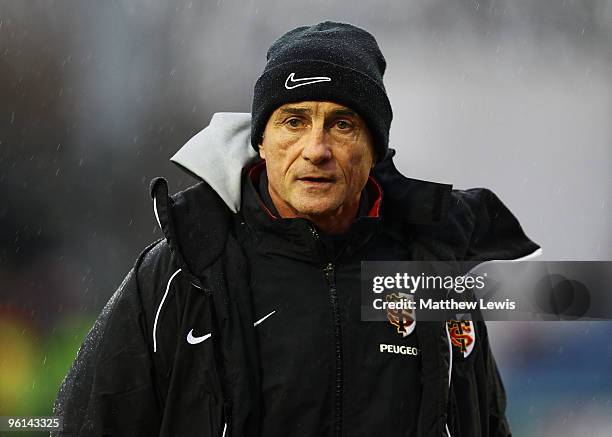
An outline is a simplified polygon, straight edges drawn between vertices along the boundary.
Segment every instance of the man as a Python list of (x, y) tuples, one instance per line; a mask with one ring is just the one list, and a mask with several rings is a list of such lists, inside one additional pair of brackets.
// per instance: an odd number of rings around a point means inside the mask
[(172, 160), (203, 181), (169, 198), (165, 181), (157, 178), (152, 184), (155, 214), (166, 237), (148, 247), (104, 309), (84, 343), (60, 391), (54, 412), (63, 419), (64, 435), (263, 436), (508, 436), (504, 390), (489, 347), (485, 324), (470, 324), (472, 346), (469, 353), (454, 346), (453, 328), (445, 322), (416, 322), (409, 332), (389, 323), (360, 321), (360, 264), (372, 260), (459, 260), (516, 259), (535, 253), (539, 247), (525, 236), (516, 220), (494, 194), (484, 188), (456, 192), (451, 186), (405, 178), (393, 166), (388, 136), (392, 113), (382, 80), (386, 64), (375, 40), (368, 32), (348, 24), (327, 22), (292, 30), (277, 40), (268, 51), (266, 67), (255, 85), (252, 114), (216, 114), (209, 127), (189, 142)]

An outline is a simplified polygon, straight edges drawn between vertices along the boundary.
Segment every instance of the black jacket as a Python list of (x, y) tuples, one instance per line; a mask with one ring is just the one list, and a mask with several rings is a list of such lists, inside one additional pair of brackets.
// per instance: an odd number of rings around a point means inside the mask
[[(64, 430), (52, 435), (169, 436), (260, 436), (263, 410), (258, 327), (254, 324), (267, 314), (255, 313), (250, 280), (240, 230), (242, 213), (233, 214), (216, 193), (204, 181), (169, 198), (165, 180), (155, 179), (151, 190), (158, 219), (166, 237), (145, 249), (118, 290), (114, 293), (86, 338), (60, 390), (54, 412), (63, 419)], [(451, 190), (451, 186), (405, 178), (394, 168), (390, 155), (374, 169), (373, 178), (381, 184), (384, 197), (380, 208), (385, 232), (396, 235), (405, 247), (406, 255), (414, 260), (465, 260), (516, 259), (533, 253), (539, 247), (525, 236), (516, 219), (493, 193), (487, 189)], [(420, 385), (409, 408), (418, 408), (413, 436), (510, 436), (505, 416), (505, 393), (489, 346), (485, 324), (475, 323), (477, 344), (467, 358), (450, 345), (447, 323), (417, 323), (414, 338), (419, 348)], [(343, 428), (331, 417), (327, 435), (339, 435)], [(315, 435), (311, 429), (288, 435)], [(358, 394), (356, 387), (343, 387)]]

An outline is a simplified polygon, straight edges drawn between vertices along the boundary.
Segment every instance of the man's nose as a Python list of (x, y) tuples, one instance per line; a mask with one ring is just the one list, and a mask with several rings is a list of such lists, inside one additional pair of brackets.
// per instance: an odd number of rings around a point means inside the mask
[(302, 157), (313, 164), (317, 165), (326, 162), (332, 158), (330, 139), (329, 136), (323, 127), (313, 127), (304, 139), (305, 143), (302, 152)]

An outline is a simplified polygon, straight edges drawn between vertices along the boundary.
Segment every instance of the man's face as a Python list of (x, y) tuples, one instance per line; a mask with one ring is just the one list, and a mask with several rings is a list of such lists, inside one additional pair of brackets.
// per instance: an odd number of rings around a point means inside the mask
[(270, 194), (282, 217), (321, 217), (341, 215), (343, 211), (356, 211), (361, 192), (367, 181), (370, 169), (375, 161), (373, 142), (369, 131), (363, 119), (349, 108), (332, 102), (305, 101), (283, 105), (275, 110), (268, 120), (259, 152), (261, 157), (266, 160)]

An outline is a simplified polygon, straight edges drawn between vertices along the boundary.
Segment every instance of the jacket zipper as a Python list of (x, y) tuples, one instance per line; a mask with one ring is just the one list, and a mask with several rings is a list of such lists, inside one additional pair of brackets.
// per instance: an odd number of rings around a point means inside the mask
[(336, 363), (335, 370), (335, 407), (334, 428), (336, 437), (341, 437), (342, 433), (342, 407), (343, 385), (343, 364), (341, 319), (338, 302), (338, 298), (335, 279), (335, 270), (333, 262), (329, 262), (324, 269), (325, 275), (329, 286), (330, 300), (333, 316), (335, 347), (335, 359)]
[[(328, 286), (333, 319), (334, 331), (335, 361), (335, 381), (334, 404), (334, 433), (335, 437), (342, 437), (342, 417), (343, 379), (343, 362), (342, 339), (341, 317), (339, 307), (336, 283), (334, 262), (330, 261), (323, 267), (323, 269)], [(325, 253), (318, 233), (315, 227), (311, 225), (310, 230), (314, 239), (318, 245), (321, 252)], [(340, 254), (338, 254), (337, 260)]]

